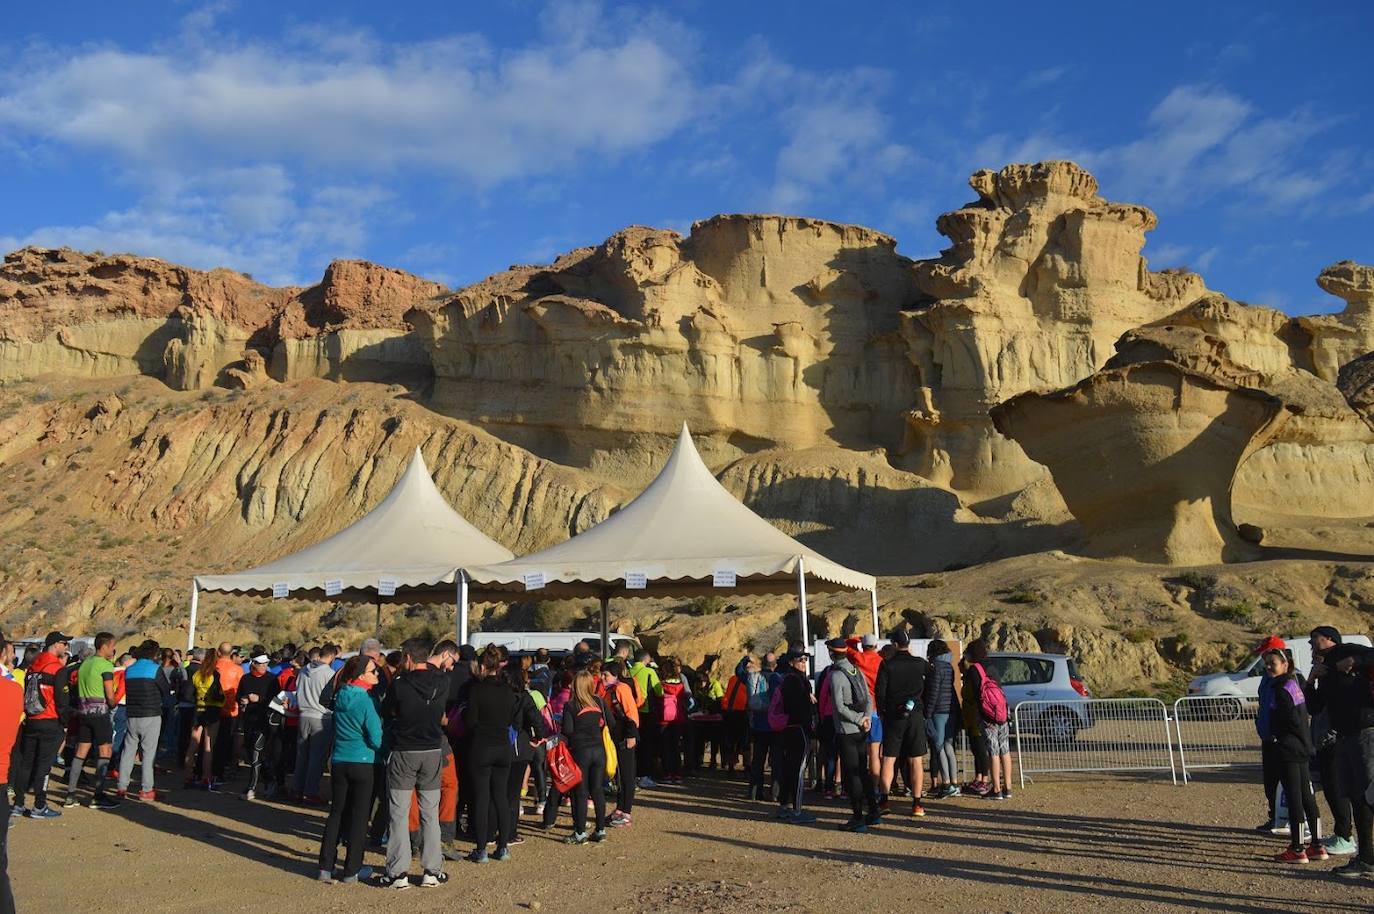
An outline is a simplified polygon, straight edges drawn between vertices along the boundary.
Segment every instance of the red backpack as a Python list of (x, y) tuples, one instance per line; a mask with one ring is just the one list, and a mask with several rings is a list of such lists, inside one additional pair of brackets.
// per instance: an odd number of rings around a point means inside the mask
[(979, 701), (981, 714), (984, 720), (994, 724), (1002, 724), (1008, 721), (1008, 712), (1005, 694), (998, 683), (988, 674), (981, 664), (975, 662), (971, 665), (977, 670), (980, 676), (980, 690)]

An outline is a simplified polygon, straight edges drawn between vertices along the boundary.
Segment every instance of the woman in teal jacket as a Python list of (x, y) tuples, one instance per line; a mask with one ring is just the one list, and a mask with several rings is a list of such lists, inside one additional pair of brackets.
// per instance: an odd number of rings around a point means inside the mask
[(336, 693), (333, 712), (334, 746), (332, 757), (332, 798), (330, 811), (319, 855), (319, 881), (333, 882), (333, 871), (337, 861), (337, 846), (345, 820), (348, 828), (348, 851), (339, 882), (354, 883), (368, 874), (361, 873), (372, 796), (376, 755), (382, 744), (382, 723), (375, 704), (368, 692), (379, 684), (380, 672), (373, 658), (358, 654), (347, 661), (336, 681), (341, 683)]

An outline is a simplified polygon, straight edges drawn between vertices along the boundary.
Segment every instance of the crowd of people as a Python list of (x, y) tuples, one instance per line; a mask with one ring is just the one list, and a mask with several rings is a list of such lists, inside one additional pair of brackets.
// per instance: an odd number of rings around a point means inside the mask
[[(526, 654), (415, 637), (389, 653), (371, 638), (345, 659), (339, 645), (196, 649), (184, 655), (148, 639), (121, 653), (115, 635), (100, 632), (82, 652), (71, 652), (72, 636), (55, 630), (21, 664), (0, 640), (0, 757), (12, 816), (41, 821), (61, 816), (49, 795), (52, 772), (61, 765), (62, 805), (112, 809), (129, 800), (158, 803), (157, 777), (179, 769), (185, 788), (329, 808), (317, 866), (320, 881), (402, 887), (444, 885), (444, 860), (505, 861), (522, 842), (521, 827), (553, 830), (565, 806), (570, 820), (569, 845), (595, 844), (632, 825), (636, 790), (677, 783), (706, 767), (744, 773), (748, 800), (775, 804), (774, 818), (802, 826), (816, 821), (804, 799), (847, 800), (852, 815), (838, 827), (861, 834), (890, 814), (924, 817), (928, 800), (961, 796), (1010, 801), (1012, 768), (1007, 699), (986, 666), (988, 647), (978, 639), (959, 652), (938, 639), (919, 657), (901, 627), (884, 646), (872, 635), (828, 641), (829, 663), (815, 676), (807, 653), (745, 655), (722, 682), (713, 657), (695, 669), (622, 643), (611, 657), (600, 657), (584, 642), (568, 655)], [(1311, 633), (1315, 662), (1309, 679), (1299, 676), (1282, 644), (1265, 644), (1258, 726), (1272, 826), (1278, 783), (1291, 799), (1290, 846), (1278, 859), (1297, 863), (1351, 853), (1339, 875), (1374, 875), (1370, 786), (1374, 779), (1374, 651), (1342, 643), (1339, 631), (1323, 626)], [(1335, 834), (1322, 841), (1309, 777), (1313, 758), (1335, 819)], [(953, 748), (961, 730), (967, 734), (975, 771), (962, 784)], [(362, 863), (366, 849), (385, 850), (385, 866), (372, 874)], [(0, 891), (0, 914), (14, 909), (6, 880)]]
[[(1309, 639), (1313, 660), (1309, 675), (1305, 679), (1295, 665), (1291, 651), (1282, 639), (1273, 636), (1260, 645), (1265, 671), (1260, 683), (1256, 727), (1261, 743), (1263, 782), (1269, 815), (1256, 829), (1265, 833), (1283, 828), (1285, 816), (1290, 845), (1276, 857), (1283, 862), (1301, 864), (1349, 855), (1352, 859), (1332, 871), (1340, 877), (1374, 877), (1374, 650), (1356, 644), (1345, 644), (1337, 628), (1323, 625), (1312, 630)], [(1320, 814), (1312, 784), (1314, 768), (1332, 814), (1334, 826), (1332, 835), (1321, 838)], [(1286, 809), (1278, 808), (1281, 787)]]

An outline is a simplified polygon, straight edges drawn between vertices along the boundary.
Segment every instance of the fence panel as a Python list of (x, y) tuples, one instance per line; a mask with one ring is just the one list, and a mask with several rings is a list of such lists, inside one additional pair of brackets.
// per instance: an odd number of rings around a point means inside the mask
[(1027, 701), (1017, 705), (1013, 716), (1016, 746), (1022, 787), (1031, 775), (1051, 773), (1137, 771), (1168, 771), (1175, 785), (1178, 781), (1173, 752), (1173, 737), (1166, 706), (1159, 699), (1087, 699), (1076, 701)]
[(1261, 763), (1261, 748), (1255, 725), (1258, 708), (1258, 700), (1235, 697), (1212, 697), (1193, 696), (1178, 699), (1174, 704), (1174, 720), (1181, 771), (1186, 784), (1192, 770), (1239, 767), (1258, 767)]

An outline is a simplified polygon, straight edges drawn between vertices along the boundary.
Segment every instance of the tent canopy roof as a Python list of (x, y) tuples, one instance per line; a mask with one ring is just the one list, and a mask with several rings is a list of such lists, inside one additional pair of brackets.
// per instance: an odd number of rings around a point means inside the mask
[[(465, 566), (475, 600), (519, 600), (526, 591), (526, 575), (543, 575), (544, 588), (532, 591), (552, 598), (626, 594), (649, 596), (683, 596), (728, 591), (739, 593), (782, 593), (795, 591), (798, 568), (802, 564), (811, 591), (872, 590), (876, 586), (874, 577), (839, 565), (783, 533), (746, 507), (718, 482), (699, 456), (685, 424), (666, 466), (638, 497), (603, 522), (566, 541), (527, 556), (499, 564)], [(734, 572), (737, 586), (713, 588), (716, 572)], [(644, 575), (644, 589), (626, 588), (626, 574)]]
[(202, 575), (195, 578), (197, 588), (208, 591), (271, 592), (275, 584), (284, 583), (290, 592), (326, 590), (328, 582), (337, 582), (346, 595), (376, 598), (379, 581), (390, 580), (407, 599), (422, 595), (413, 591), (443, 591), (453, 601), (453, 586), (457, 579), (457, 569), (465, 564), (494, 563), (510, 560), (514, 554), (471, 525), (448, 504), (433, 482), (418, 446), (407, 468), (388, 495), (378, 505), (353, 524), (326, 539), (300, 551), (245, 571), (221, 575)]

